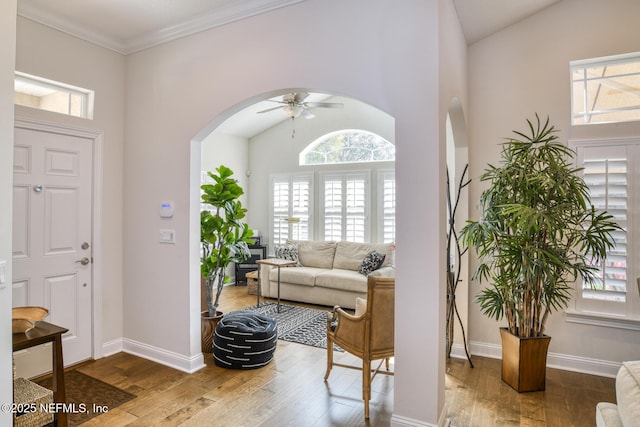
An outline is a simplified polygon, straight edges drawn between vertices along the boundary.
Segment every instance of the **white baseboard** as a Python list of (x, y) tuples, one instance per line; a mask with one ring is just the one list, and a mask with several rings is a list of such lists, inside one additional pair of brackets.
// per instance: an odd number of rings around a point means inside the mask
[[(437, 425), (422, 422), (422, 421), (412, 419), (405, 417), (399, 416), (394, 414), (391, 418), (390, 423), (390, 427), (439, 427)], [(447, 427), (446, 426), (441, 427)]]
[[(615, 362), (603, 360), (549, 352), (547, 356), (547, 367), (569, 371), (614, 378), (621, 366), (621, 362)], [(469, 349), (473, 360), (473, 355), (497, 359), (501, 359), (501, 346), (497, 344), (474, 342), (469, 342)], [(452, 346), (451, 357), (462, 359), (466, 359), (466, 355), (462, 344), (455, 344)]]
[(122, 351), (162, 364), (187, 373), (193, 373), (205, 367), (204, 360), (202, 353), (192, 357), (187, 357), (183, 355), (160, 348), (125, 338), (122, 341)]
[(102, 357), (106, 357), (120, 352), (123, 350), (123, 342), (122, 337), (114, 340), (109, 341), (103, 344), (102, 349)]

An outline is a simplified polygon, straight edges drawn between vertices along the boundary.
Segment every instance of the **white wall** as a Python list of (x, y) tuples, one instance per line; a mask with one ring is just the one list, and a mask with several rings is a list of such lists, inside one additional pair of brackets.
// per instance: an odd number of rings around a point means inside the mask
[(124, 161), (123, 157), (125, 60), (123, 56), (23, 18), (18, 17), (17, 33), (16, 70), (85, 88), (95, 90), (95, 104), (93, 121), (16, 105), (16, 116), (95, 132), (103, 134), (101, 159), (102, 177), (102, 187), (97, 190), (102, 196), (102, 211), (95, 213), (100, 221), (97, 228), (101, 234), (101, 247), (94, 246), (94, 269), (99, 275), (94, 278), (94, 284), (101, 284), (102, 295), (100, 299), (102, 304), (98, 311), (103, 313), (100, 322), (102, 329), (97, 332), (100, 341), (98, 345), (119, 341), (122, 336), (122, 285), (123, 266), (122, 253), (123, 205), (122, 198)]
[[(13, 129), (14, 121), (13, 98), (13, 87), (15, 63), (16, 0), (8, 0), (0, 3), (0, 199), (2, 203), (0, 210), (0, 260), (6, 261), (6, 285), (0, 289), (0, 345), (0, 403), (9, 403), (13, 401), (13, 392), (12, 350), (9, 344), (11, 337), (12, 275), (11, 261), (12, 257), (12, 250), (13, 160)], [(0, 414), (0, 425), (12, 425), (13, 414), (3, 410)]]
[[(365, 103), (336, 96), (329, 98), (324, 102), (344, 102), (345, 109), (327, 109), (319, 108), (314, 110), (315, 118), (309, 119), (299, 118), (294, 121), (286, 120), (254, 137), (250, 141), (249, 166), (252, 172), (249, 182), (250, 187), (249, 212), (250, 223), (253, 228), (259, 229), (264, 238), (264, 242), (271, 244), (269, 215), (270, 203), (270, 175), (277, 173), (314, 173), (316, 198), (314, 218), (320, 218), (318, 198), (319, 190), (318, 171), (370, 170), (372, 190), (376, 190), (376, 171), (380, 169), (393, 169), (393, 163), (387, 162), (360, 164), (349, 164), (314, 166), (299, 166), (299, 153), (318, 138), (331, 132), (348, 129), (357, 129), (366, 130), (377, 134), (391, 142), (395, 141), (393, 117), (380, 110)], [(373, 222), (371, 241), (377, 241), (375, 232), (377, 223)], [(376, 209), (375, 192), (374, 199), (371, 207), (372, 211)], [(318, 229), (313, 238), (319, 239)], [(296, 133), (292, 139), (293, 128)]]
[(248, 185), (248, 180), (246, 172), (249, 170), (248, 162), (249, 154), (249, 148), (248, 139), (219, 132), (212, 132), (202, 143), (202, 171), (215, 173), (215, 169), (221, 165), (228, 167), (233, 171), (233, 178), (236, 179), (243, 189), (244, 193), (241, 200), (246, 207), (249, 192)]
[[(199, 210), (191, 170), (196, 163), (199, 176), (200, 140), (225, 118), (229, 107), (253, 102), (253, 97), (292, 87), (318, 88), (362, 100), (385, 111), (396, 118), (398, 221), (397, 359), (395, 417), (436, 424), (443, 406), (443, 370), (440, 334), (443, 313), (439, 307), (425, 309), (425, 302), (443, 300), (440, 287), (425, 284), (442, 283), (443, 177), (444, 153), (439, 129), (445, 118), (438, 113), (438, 5), (436, 1), (410, 0), (402, 2), (370, 1), (310, 0), (128, 56), (127, 121), (125, 152), (125, 285), (124, 330), (128, 345), (137, 351), (171, 359), (173, 363), (197, 369), (199, 361), (199, 314), (190, 308), (199, 306), (199, 281), (193, 271), (197, 271), (198, 230), (195, 224)], [(171, 226), (176, 229), (177, 244), (163, 246), (156, 242), (160, 224), (156, 207), (159, 199), (173, 199), (177, 207)], [(407, 327), (415, 323), (415, 313), (420, 313), (422, 323), (430, 326), (417, 336)], [(197, 140), (190, 153), (191, 139), (198, 135)]]
[[(640, 3), (633, 0), (612, 0), (605, 2), (593, 0), (562, 0), (538, 14), (479, 42), (469, 47), (470, 150), (471, 176), (473, 180), (470, 191), (473, 218), (478, 219), (476, 207), (482, 188), (478, 179), (488, 163), (496, 164), (499, 158), (499, 143), (514, 130), (526, 130), (525, 118), (533, 118), (537, 111), (544, 119), (547, 115), (560, 131), (558, 135), (563, 142), (573, 138), (590, 138), (608, 136), (637, 136), (640, 129), (639, 123), (612, 125), (572, 127), (570, 119), (570, 82), (569, 61), (638, 51), (640, 32), (629, 30), (637, 27), (637, 18), (640, 14)], [(602, 373), (611, 372), (612, 362), (638, 358), (638, 332), (566, 323), (564, 319), (564, 312), (554, 314), (548, 324), (547, 333), (552, 336), (550, 347), (550, 363), (570, 369), (594, 370)], [(499, 343), (498, 323), (488, 319), (480, 313), (476, 304), (472, 304), (470, 314), (470, 335), (476, 349), (485, 350)], [(477, 283), (473, 283), (470, 290), (473, 296), (481, 289)]]

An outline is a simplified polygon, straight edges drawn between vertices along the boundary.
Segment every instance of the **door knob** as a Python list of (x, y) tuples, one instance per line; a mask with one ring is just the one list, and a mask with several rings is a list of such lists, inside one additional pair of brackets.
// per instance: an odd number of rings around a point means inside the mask
[(86, 257), (84, 257), (81, 259), (76, 261), (76, 263), (79, 263), (83, 265), (83, 266), (89, 264), (90, 260)]

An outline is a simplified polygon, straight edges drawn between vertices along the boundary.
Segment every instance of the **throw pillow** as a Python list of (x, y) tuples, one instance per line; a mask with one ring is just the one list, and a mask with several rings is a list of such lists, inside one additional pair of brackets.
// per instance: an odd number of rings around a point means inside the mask
[(358, 271), (363, 275), (367, 275), (373, 271), (374, 271), (381, 267), (384, 262), (385, 258), (385, 254), (380, 253), (376, 251), (372, 251), (367, 254), (362, 263)]
[(274, 250), (276, 258), (278, 258), (297, 262), (299, 265), (298, 254), (298, 250), (297, 245), (293, 244), (285, 244), (283, 245), (275, 245)]

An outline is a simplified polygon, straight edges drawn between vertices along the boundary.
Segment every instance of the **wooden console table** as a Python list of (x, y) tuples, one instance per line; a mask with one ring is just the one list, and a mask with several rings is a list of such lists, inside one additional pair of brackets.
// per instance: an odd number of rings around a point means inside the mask
[[(13, 334), (13, 351), (23, 350), (28, 348), (50, 342), (52, 343), (53, 365), (52, 381), (53, 387), (53, 396), (54, 402), (66, 404), (66, 396), (64, 376), (64, 370), (62, 344), (62, 335), (69, 330), (43, 321), (40, 321), (36, 327), (25, 333)], [(56, 426), (67, 427), (67, 415), (64, 411), (56, 412), (54, 419)]]

